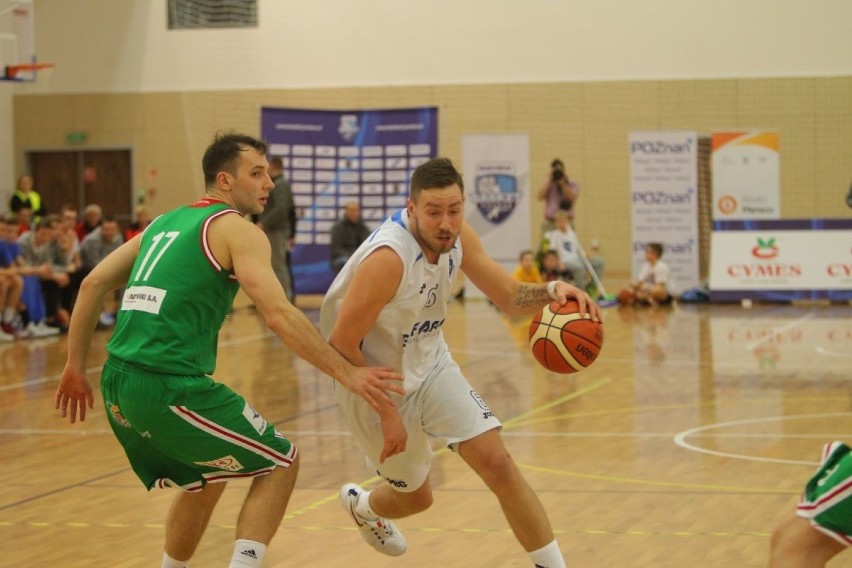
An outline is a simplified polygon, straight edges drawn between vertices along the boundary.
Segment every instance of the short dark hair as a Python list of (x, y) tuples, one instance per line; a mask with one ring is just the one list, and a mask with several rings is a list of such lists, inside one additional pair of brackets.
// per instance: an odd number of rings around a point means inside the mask
[(660, 258), (663, 256), (664, 248), (662, 244), (658, 242), (650, 242), (646, 244), (646, 248), (653, 250), (658, 258)]
[(267, 144), (263, 141), (247, 135), (229, 132), (231, 133), (217, 133), (214, 140), (206, 150), (202, 159), (202, 166), (206, 188), (214, 185), (217, 174), (221, 171), (225, 171), (236, 176), (238, 158), (241, 152), (253, 149), (261, 154), (265, 154), (267, 150)]
[(560, 159), (556, 158), (551, 163), (551, 168), (558, 166), (564, 169), (564, 164)]
[(283, 169), (284, 164), (282, 158), (277, 156), (269, 159), (269, 163), (271, 167), (274, 167), (279, 169)]
[(422, 190), (430, 188), (441, 188), (448, 187), (455, 184), (464, 192), (464, 186), (462, 176), (460, 172), (456, 170), (451, 160), (447, 158), (434, 158), (422, 164), (415, 169), (412, 175), (410, 185), (409, 196), (412, 200), (416, 200)]

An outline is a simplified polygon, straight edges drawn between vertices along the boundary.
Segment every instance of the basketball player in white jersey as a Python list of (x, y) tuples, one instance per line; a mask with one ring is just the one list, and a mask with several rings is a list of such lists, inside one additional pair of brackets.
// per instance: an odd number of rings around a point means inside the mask
[(363, 538), (381, 553), (395, 556), (404, 553), (408, 544), (390, 520), (424, 511), (433, 503), (429, 476), (432, 455), (429, 438), (442, 438), (480, 476), (497, 497), (514, 534), (537, 567), (549, 568), (566, 566), (545, 511), (506, 450), (500, 434), (500, 422), (466, 380), (450, 354), (442, 332), (452, 285), (460, 270), (502, 310), (512, 314), (531, 313), (554, 300), (564, 303), (570, 296), (577, 300), (581, 311), (600, 321), (599, 308), (585, 292), (560, 280), (544, 284), (520, 283), (487, 255), (477, 235), (464, 220), (463, 178), (448, 159), (434, 159), (418, 167), (412, 176), (407, 207), (391, 216), (359, 247), (336, 278), (324, 300), (320, 320), (321, 331), (352, 364), (395, 367), (404, 377), (405, 395), (392, 395), (395, 405), (387, 401), (378, 413), (344, 389), (336, 389), (336, 397), (354, 436), (385, 483), (368, 492), (353, 483), (342, 486), (339, 499), (358, 526)]

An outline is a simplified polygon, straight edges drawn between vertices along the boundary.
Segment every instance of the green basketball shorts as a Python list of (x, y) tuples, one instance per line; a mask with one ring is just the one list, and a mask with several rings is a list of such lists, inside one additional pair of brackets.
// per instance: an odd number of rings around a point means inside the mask
[(104, 364), (101, 380), (102, 392), (110, 425), (123, 448), (134, 471), (147, 488), (178, 487), (186, 491), (199, 491), (206, 483), (267, 474), (277, 467), (288, 467), (296, 457), (297, 449), (233, 390), (207, 376), (184, 376), (155, 374), (111, 357)]
[(824, 447), (821, 466), (806, 485), (802, 498), (797, 510), (799, 516), (809, 519), (813, 527), (848, 546), (852, 546), (852, 449), (841, 442), (834, 442)]

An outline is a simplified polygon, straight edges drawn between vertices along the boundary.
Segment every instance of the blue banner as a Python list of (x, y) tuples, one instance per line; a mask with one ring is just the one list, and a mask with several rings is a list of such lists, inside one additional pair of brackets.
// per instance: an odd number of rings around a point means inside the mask
[(363, 221), (373, 229), (396, 210), (405, 207), (410, 176), (416, 167), (437, 155), (437, 108), (431, 107), (410, 109), (338, 111), (272, 108), (264, 107), (261, 113), (261, 135), (269, 145), (269, 155), (283, 158), (286, 178), (290, 181), (298, 214), (296, 244), (291, 254), (295, 294), (325, 294), (335, 275), (328, 260), (331, 228), (340, 217), (344, 205), (354, 201), (360, 203)]

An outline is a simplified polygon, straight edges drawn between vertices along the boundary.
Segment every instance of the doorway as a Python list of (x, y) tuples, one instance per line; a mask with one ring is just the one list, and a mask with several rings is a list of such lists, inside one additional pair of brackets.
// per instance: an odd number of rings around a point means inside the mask
[(42, 201), (48, 213), (58, 213), (61, 207), (66, 204), (76, 207), (81, 217), (86, 205), (94, 203), (100, 205), (105, 215), (113, 215), (123, 228), (132, 220), (132, 179), (130, 150), (76, 150), (72, 151), (34, 151), (26, 153), (36, 191), (41, 195)]

